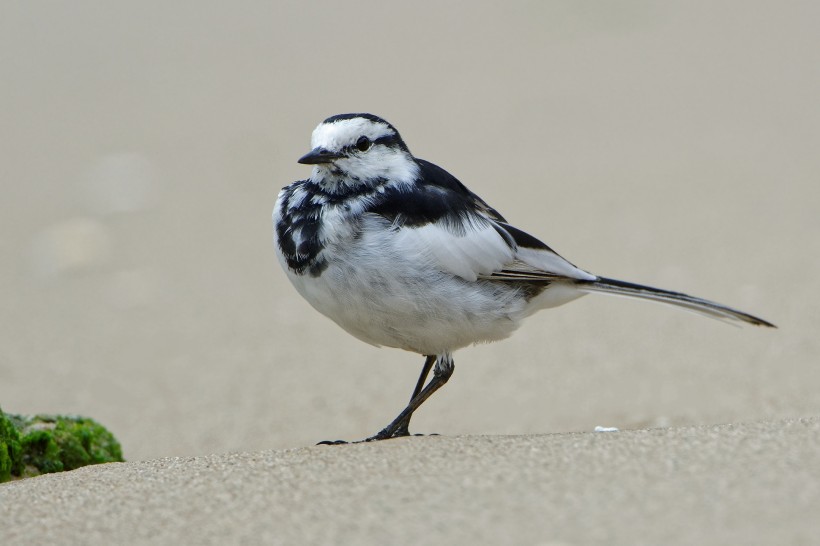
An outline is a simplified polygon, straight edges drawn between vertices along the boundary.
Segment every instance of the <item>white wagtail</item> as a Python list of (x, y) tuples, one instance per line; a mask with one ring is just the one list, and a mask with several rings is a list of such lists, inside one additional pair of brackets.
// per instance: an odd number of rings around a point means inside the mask
[[(312, 150), (297, 161), (314, 167), (310, 177), (281, 189), (273, 213), (277, 258), (297, 290), (312, 306), (354, 336), (372, 345), (393, 347), (425, 355), (425, 363), (408, 405), (392, 423), (366, 441), (407, 436), (411, 414), (450, 378), (454, 368), (453, 351), (474, 343), (496, 341), (510, 336), (523, 319), (540, 310), (561, 305), (592, 292), (629, 296), (676, 305), (708, 316), (771, 327), (772, 323), (735, 309), (684, 294), (597, 276), (574, 266), (541, 241), (507, 223), (504, 217), (444, 169), (413, 156), (393, 125), (372, 114), (342, 114), (325, 119), (312, 133)], [(435, 375), (423, 386), (432, 367)]]

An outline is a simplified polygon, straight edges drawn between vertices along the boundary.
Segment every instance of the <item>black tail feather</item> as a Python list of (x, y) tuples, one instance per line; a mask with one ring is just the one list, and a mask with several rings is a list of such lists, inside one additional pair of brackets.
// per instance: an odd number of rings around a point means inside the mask
[(698, 313), (717, 319), (728, 319), (743, 322), (757, 326), (776, 327), (775, 325), (763, 319), (735, 309), (710, 301), (680, 293), (613, 279), (600, 277), (596, 280), (590, 281), (576, 281), (577, 287), (582, 290), (644, 299), (679, 306)]

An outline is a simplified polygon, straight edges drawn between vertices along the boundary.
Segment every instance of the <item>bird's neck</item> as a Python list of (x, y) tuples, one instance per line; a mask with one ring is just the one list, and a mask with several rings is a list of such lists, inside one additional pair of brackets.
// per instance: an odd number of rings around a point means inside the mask
[(351, 174), (332, 167), (316, 166), (309, 180), (313, 184), (319, 187), (325, 193), (336, 196), (347, 195), (353, 195), (370, 192), (387, 182), (386, 178), (378, 177), (361, 178)]

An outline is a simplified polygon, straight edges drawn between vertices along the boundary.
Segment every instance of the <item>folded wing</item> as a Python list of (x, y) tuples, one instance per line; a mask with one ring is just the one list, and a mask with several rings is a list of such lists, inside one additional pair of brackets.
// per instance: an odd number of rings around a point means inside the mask
[(417, 160), (421, 182), (411, 187), (387, 185), (371, 198), (365, 214), (374, 214), (388, 221), (395, 237), (393, 241), (404, 252), (412, 253), (415, 259), (428, 261), (431, 266), (458, 276), (470, 282), (480, 278), (501, 281), (540, 281), (549, 282), (561, 278), (573, 280), (592, 280), (598, 278), (573, 265), (536, 238), (508, 224), (501, 215), (444, 169), (423, 160)]
[(460, 277), (468, 281), (475, 281), (480, 278), (501, 281), (537, 281), (550, 282), (557, 279), (594, 280), (596, 277), (576, 267), (533, 237), (502, 222), (498, 222), (481, 213), (470, 212), (461, 214), (458, 219), (448, 218), (418, 226), (403, 226), (396, 229), (395, 240), (397, 245), (419, 257), (429, 259), (432, 266)]

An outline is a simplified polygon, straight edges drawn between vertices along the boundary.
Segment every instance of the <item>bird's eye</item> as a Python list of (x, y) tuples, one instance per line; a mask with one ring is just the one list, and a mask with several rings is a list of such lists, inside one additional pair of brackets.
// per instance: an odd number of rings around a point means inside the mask
[(359, 151), (364, 152), (368, 150), (371, 147), (372, 143), (369, 138), (365, 136), (361, 136), (356, 143), (356, 147)]

